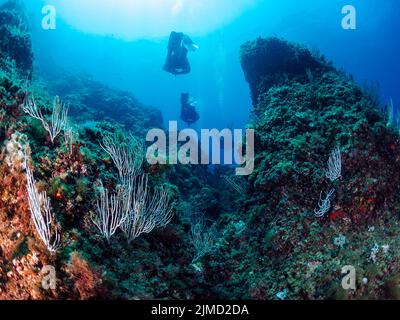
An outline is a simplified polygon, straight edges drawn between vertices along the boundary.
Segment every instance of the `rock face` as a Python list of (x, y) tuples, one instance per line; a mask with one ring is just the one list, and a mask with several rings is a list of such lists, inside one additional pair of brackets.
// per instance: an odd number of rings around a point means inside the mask
[[(256, 131), (255, 162), (255, 172), (249, 179), (250, 186), (241, 214), (247, 218), (246, 231), (237, 243), (237, 237), (229, 240), (233, 248), (223, 259), (230, 262), (231, 268), (223, 268), (224, 277), (218, 280), (225, 283), (225, 292), (234, 292), (235, 298), (275, 299), (384, 298), (386, 293), (381, 284), (395, 274), (399, 263), (399, 223), (398, 219), (400, 152), (398, 135), (387, 123), (371, 95), (360, 89), (350, 76), (336, 70), (320, 56), (315, 56), (307, 49), (276, 38), (247, 42), (242, 48), (242, 64), (246, 78), (250, 85), (254, 104), (254, 121), (250, 124)], [(341, 177), (332, 183), (326, 176), (327, 163), (330, 153), (337, 145), (340, 149), (342, 164)], [(341, 270), (345, 265), (352, 265), (357, 271), (357, 291), (344, 291), (341, 286), (342, 277)], [(322, 200), (332, 190), (331, 202), (322, 218), (317, 218), (314, 212), (322, 195)]]
[[(176, 185), (174, 199), (180, 196), (183, 200), (173, 221), (166, 229), (147, 235), (129, 246), (121, 234), (117, 234), (111, 243), (107, 243), (96, 233), (89, 215), (96, 210), (95, 195), (99, 179), (110, 188), (115, 188), (118, 182), (118, 172), (99, 145), (104, 132), (115, 132), (116, 121), (137, 134), (161, 122), (155, 110), (141, 105), (131, 95), (111, 90), (86, 79), (66, 76), (51, 88), (70, 102), (78, 136), (71, 149), (67, 149), (61, 136), (52, 144), (41, 124), (23, 113), (20, 106), (24, 98), (23, 85), (26, 78), (20, 71), (31, 68), (30, 41), (23, 36), (12, 42), (16, 34), (10, 32), (0, 39), (2, 68), (0, 74), (0, 185), (0, 267), (0, 299), (86, 299), (97, 298), (120, 299), (326, 299), (399, 298), (400, 260), (399, 192), (400, 146), (398, 134), (390, 126), (371, 95), (360, 89), (350, 76), (338, 71), (321, 56), (311, 53), (307, 48), (274, 38), (248, 42), (242, 48), (242, 64), (246, 78), (250, 85), (254, 104), (254, 116), (251, 125), (256, 131), (255, 172), (245, 181), (232, 177), (228, 168), (217, 168), (214, 174), (204, 167), (145, 167), (144, 171), (150, 175), (151, 186), (161, 185), (170, 180)], [(47, 192), (61, 230), (63, 246), (57, 254), (51, 255), (40, 240), (31, 221), (26, 191), (26, 177), (21, 161), (21, 151), (29, 143), (37, 188)], [(190, 231), (192, 211), (203, 212), (218, 230), (212, 240), (214, 248), (193, 265), (194, 248)], [(339, 147), (341, 162), (340, 177), (331, 181), (325, 173), (330, 152)], [(55, 266), (58, 281), (56, 290), (47, 290), (41, 286), (44, 266)], [(8, 4), (0, 9), (0, 30), (13, 31), (13, 6)], [(342, 269), (346, 265), (356, 272), (356, 290), (347, 291), (342, 288)], [(327, 210), (318, 218), (314, 213), (320, 198), (331, 192), (330, 203), (326, 203)], [(36, 97), (42, 107), (50, 100), (49, 93), (40, 90)]]

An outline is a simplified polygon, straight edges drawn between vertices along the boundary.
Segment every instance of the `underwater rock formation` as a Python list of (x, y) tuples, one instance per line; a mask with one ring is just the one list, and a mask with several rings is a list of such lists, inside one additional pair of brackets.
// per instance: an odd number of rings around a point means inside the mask
[[(350, 76), (335, 69), (319, 55), (313, 55), (308, 49), (276, 38), (258, 40), (244, 44), (241, 50), (243, 70), (250, 85), (254, 103), (254, 119), (251, 124), (256, 133), (255, 158), (255, 171), (249, 179), (250, 186), (240, 216), (246, 218), (246, 230), (239, 238), (228, 239), (233, 248), (221, 258), (230, 262), (228, 267), (222, 268), (222, 260), (214, 273), (224, 274), (216, 280), (224, 284), (217, 295), (227, 298), (241, 298), (266, 299), (333, 299), (385, 298), (387, 290), (381, 284), (396, 274), (400, 260), (398, 235), (400, 231), (398, 221), (400, 181), (400, 148), (398, 134), (391, 128), (386, 126), (387, 121), (375, 101), (354, 82)], [(340, 147), (342, 166), (341, 177), (333, 182), (326, 177), (327, 162), (331, 152), (336, 146)], [(347, 292), (341, 288), (342, 268), (347, 265), (353, 265), (357, 272), (357, 290)], [(316, 217), (314, 211), (317, 207), (321, 191), (323, 196), (331, 190), (336, 190), (322, 218)]]
[[(117, 132), (123, 134), (123, 128), (135, 135), (147, 131), (146, 126), (161, 126), (161, 119), (159, 110), (142, 106), (132, 95), (110, 90), (92, 81), (88, 89), (83, 88), (87, 83), (78, 85), (74, 94), (72, 89), (67, 93), (76, 97), (70, 101), (71, 108), (77, 100), (78, 107), (83, 106), (69, 124), (73, 127), (73, 140), (66, 136), (66, 132), (57, 136), (52, 143), (41, 122), (24, 113), (22, 105), (25, 97), (27, 63), (17, 68), (13, 51), (4, 51), (7, 68), (2, 66), (0, 74), (0, 168), (0, 276), (0, 299), (66, 299), (117, 298), (124, 299), (177, 297), (181, 299), (188, 298), (189, 292), (180, 289), (189, 284), (193, 287), (193, 271), (190, 266), (191, 257), (190, 244), (182, 245), (181, 239), (186, 233), (176, 222), (158, 232), (135, 240), (131, 245), (127, 244), (124, 235), (120, 231), (108, 245), (99, 235), (90, 218), (95, 209), (96, 192), (101, 179), (107, 188), (115, 189), (118, 182), (118, 173), (109, 156), (102, 150), (100, 143), (105, 134)], [(25, 150), (30, 150), (30, 161), (38, 192), (46, 191), (61, 235), (61, 246), (56, 253), (49, 252), (34, 226), (27, 196), (26, 175), (23, 164)], [(51, 96), (42, 88), (38, 87), (36, 83), (46, 83), (42, 78), (33, 84), (36, 102), (44, 117), (51, 118)], [(154, 171), (146, 166), (143, 171), (149, 174), (149, 192), (157, 186), (168, 184), (164, 171)], [(54, 284), (42, 282), (52, 271), (56, 277)], [(32, 55), (29, 38), (25, 49)], [(178, 195), (172, 194), (171, 202), (177, 202)], [(99, 118), (94, 116), (102, 109), (104, 116)], [(1, 34), (3, 43), (10, 41)], [(2, 8), (11, 8), (12, 1)], [(183, 279), (178, 284), (175, 279)], [(110, 110), (121, 112), (113, 114)], [(20, 17), (24, 12), (18, 11)], [(175, 254), (181, 257), (177, 260)]]
[[(0, 299), (326, 299), (399, 298), (400, 229), (398, 215), (400, 207), (399, 194), (400, 145), (398, 134), (389, 126), (375, 99), (357, 85), (350, 76), (337, 70), (321, 56), (310, 52), (307, 48), (275, 38), (252, 41), (243, 45), (241, 53), (243, 69), (251, 90), (254, 106), (254, 116), (249, 126), (256, 130), (255, 171), (249, 178), (235, 177), (231, 168), (217, 167), (211, 170), (205, 166), (143, 166), (143, 172), (149, 175), (149, 191), (166, 184), (173, 192), (171, 201), (176, 205), (176, 214), (168, 226), (137, 238), (129, 244), (119, 229), (108, 243), (98, 233), (90, 218), (96, 209), (96, 193), (101, 184), (112, 192), (118, 189), (119, 173), (111, 158), (100, 146), (106, 134), (123, 135), (125, 130), (139, 137), (151, 126), (161, 126), (160, 111), (142, 105), (131, 94), (113, 90), (85, 77), (74, 75), (37, 77), (43, 88), (35, 88), (35, 98), (45, 117), (51, 116), (51, 94), (60, 96), (70, 104), (74, 134), (73, 140), (59, 134), (52, 142), (42, 123), (23, 112), (26, 74), (32, 67), (32, 55), (29, 35), (23, 27), (20, 37), (10, 32), (0, 39), (2, 50), (0, 80), (0, 255)], [(25, 171), (23, 167), (24, 152), (29, 149), (37, 192), (46, 191), (61, 235), (61, 246), (56, 253), (49, 252), (39, 237), (32, 222), (27, 196)], [(344, 291), (341, 285), (343, 266), (354, 266), (357, 273), (357, 291)], [(0, 9), (0, 30), (8, 30), (17, 12), (10, 2)], [(57, 278), (55, 288), (43, 286), (43, 278), (53, 266)], [(327, 193), (330, 201), (322, 201), (323, 214), (314, 214), (319, 202)], [(331, 170), (327, 175), (329, 154), (334, 155), (330, 164)]]

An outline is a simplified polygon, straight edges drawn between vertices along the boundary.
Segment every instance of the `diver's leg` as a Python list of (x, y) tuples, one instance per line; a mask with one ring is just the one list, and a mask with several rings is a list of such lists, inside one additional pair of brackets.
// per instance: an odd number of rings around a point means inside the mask
[(170, 65), (171, 55), (171, 51), (169, 50), (167, 54), (167, 55), (164, 65), (163, 70), (169, 72), (170, 72), (171, 67)]
[(176, 53), (173, 51), (169, 51), (164, 67), (164, 70), (175, 75), (179, 74), (177, 67), (177, 62)]

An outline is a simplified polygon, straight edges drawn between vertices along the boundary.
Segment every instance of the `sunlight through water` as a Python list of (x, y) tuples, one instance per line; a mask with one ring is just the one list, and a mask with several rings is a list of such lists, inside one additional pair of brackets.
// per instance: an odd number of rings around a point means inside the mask
[(69, 0), (61, 6), (58, 6), (59, 0), (47, 0), (46, 3), (57, 6), (57, 12), (67, 23), (83, 32), (104, 35), (110, 35), (127, 40), (132, 40), (140, 38), (154, 38), (165, 36), (167, 30), (185, 30), (190, 33), (200, 35), (209, 33), (228, 24), (245, 11), (250, 9), (262, 0), (259, 0), (183, 0), (116, 0), (112, 1), (104, 0)]

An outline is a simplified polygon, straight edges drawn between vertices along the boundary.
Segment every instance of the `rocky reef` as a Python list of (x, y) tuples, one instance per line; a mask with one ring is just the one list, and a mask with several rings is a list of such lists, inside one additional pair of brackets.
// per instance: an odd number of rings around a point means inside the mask
[[(32, 84), (28, 89), (25, 65), (31, 66), (30, 55), (22, 55), (15, 51), (6, 54), (7, 68), (2, 67), (0, 75), (0, 182), (3, 186), (0, 190), (0, 299), (188, 299), (217, 297), (209, 288), (214, 284), (205, 282), (205, 270), (211, 249), (216, 249), (224, 226), (232, 211), (236, 211), (238, 199), (231, 191), (223, 192), (231, 187), (220, 176), (229, 176), (231, 169), (222, 168), (212, 172), (205, 166), (153, 166), (144, 164), (142, 169), (149, 177), (148, 190), (152, 192), (159, 186), (168, 186), (174, 217), (167, 226), (140, 236), (129, 244), (120, 229), (111, 239), (104, 239), (91, 218), (98, 211), (99, 191), (102, 186), (114, 194), (119, 188), (119, 172), (103, 145), (105, 136), (130, 137), (141, 140), (149, 128), (162, 126), (161, 113), (156, 109), (142, 105), (132, 94), (111, 89), (85, 76), (69, 74), (60, 79), (47, 71), (46, 76), (35, 71), (32, 76)], [(37, 228), (29, 199), (36, 193), (49, 201), (52, 234), (42, 238), (43, 230)], [(1, 16), (4, 12), (23, 18), (22, 10), (13, 0), (0, 9), (0, 17), (8, 28), (8, 23)], [(55, 110), (66, 110), (68, 105), (68, 120)], [(52, 274), (56, 276), (54, 283), (44, 281)], [(63, 120), (69, 125), (64, 128), (56, 124)], [(49, 130), (49, 125), (62, 130)], [(60, 99), (53, 99), (53, 95), (59, 95)], [(58, 119), (54, 124), (52, 118)]]
[[(111, 89), (84, 76), (69, 74), (62, 77), (33, 73), (34, 84), (27, 90), (26, 85), (27, 74), (31, 73), (33, 57), (29, 36), (21, 8), (11, 1), (0, 7), (0, 30), (6, 30), (0, 41), (0, 185), (0, 299), (357, 299), (400, 299), (399, 241), (399, 191), (400, 147), (398, 134), (392, 128), (373, 95), (359, 87), (350, 75), (338, 70), (320, 54), (310, 52), (307, 48), (277, 38), (259, 39), (244, 44), (241, 49), (241, 59), (245, 77), (250, 86), (254, 107), (250, 127), (255, 129), (255, 172), (247, 178), (235, 177), (233, 168), (227, 167), (143, 165), (142, 171), (149, 176), (149, 192), (160, 186), (166, 186), (170, 192), (174, 216), (169, 224), (128, 242), (119, 230), (109, 239), (104, 238), (91, 219), (99, 205), (98, 194), (102, 186), (113, 192), (120, 190), (120, 173), (104, 145), (104, 137), (110, 135), (140, 139), (149, 128), (163, 126), (159, 110), (141, 104), (132, 94)], [(46, 192), (56, 225), (51, 225), (60, 236), (59, 244), (52, 253), (35, 225), (29, 200), (33, 180), (39, 194)], [(39, 118), (50, 119), (59, 100), (52, 100), (55, 94), (69, 104), (69, 129), (53, 137)], [(352, 265), (356, 272), (356, 290), (343, 290), (341, 269)], [(55, 283), (46, 286), (43, 281), (53, 270), (56, 275)], [(34, 93), (34, 102), (26, 97)], [(28, 177), (30, 167), (34, 177)], [(38, 106), (42, 113), (34, 113)]]

